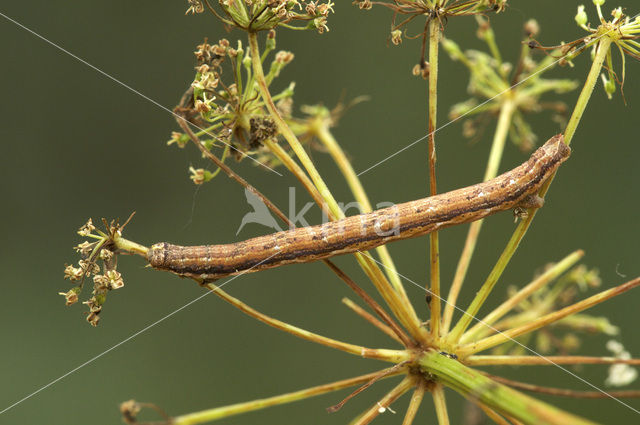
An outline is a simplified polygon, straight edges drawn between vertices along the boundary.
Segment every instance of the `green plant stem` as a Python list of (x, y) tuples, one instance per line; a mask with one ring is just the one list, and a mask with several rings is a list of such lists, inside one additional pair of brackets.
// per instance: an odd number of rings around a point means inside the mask
[(344, 215), (333, 196), (308, 155), (299, 141), (293, 132), (283, 119), (271, 97), (265, 77), (264, 72), (260, 58), (260, 53), (257, 33), (251, 32), (248, 33), (252, 66), (258, 88), (261, 96), (265, 104), (279, 131), (288, 143), (302, 164), (314, 184), (320, 193), (324, 201), (327, 208), (338, 218), (342, 218)]
[[(327, 209), (335, 218), (343, 218), (344, 214), (294, 133), (281, 116), (274, 103), (269, 91), (260, 59), (260, 53), (258, 45), (258, 38), (256, 33), (250, 32), (248, 34), (253, 73), (260, 94), (279, 131), (287, 141), (309, 175), (313, 184), (321, 197), (323, 210)], [(416, 339), (425, 341), (425, 336), (415, 311), (402, 300), (372, 259), (368, 257), (368, 253), (360, 253), (355, 256), (369, 276), (373, 276), (372, 280), (398, 319)]]
[(457, 343), (472, 321), (476, 316), (479, 310), (486, 300), (505, 269), (516, 250), (520, 242), (526, 233), (528, 226), (521, 225), (534, 214), (535, 210), (529, 212), (529, 216), (521, 222), (514, 232), (498, 260), (472, 302), (448, 336), (450, 343)]
[(423, 372), (433, 375), (440, 381), (469, 399), (476, 399), (499, 413), (512, 417), (528, 425), (563, 425), (567, 424), (578, 425), (594, 424), (595, 423), (563, 411), (555, 407), (535, 399), (494, 381), (475, 370), (469, 368), (457, 361), (449, 358), (434, 351), (430, 351), (421, 356), (418, 362)]
[(126, 239), (121, 237), (117, 237), (112, 241), (117, 249), (142, 256), (146, 258), (149, 248), (132, 241)]
[(564, 132), (565, 144), (570, 145), (579, 123), (583, 115), (589, 100), (592, 94), (599, 77), (602, 66), (613, 41), (606, 35), (601, 38), (589, 73), (575, 106), (571, 117)]
[[(314, 126), (313, 131), (332, 157), (343, 175), (361, 209), (362, 214), (374, 211), (366, 192), (346, 155), (327, 127), (321, 123), (318, 123)], [(397, 273), (397, 270), (386, 246), (386, 245), (375, 248), (384, 266), (387, 276), (391, 283), (409, 305), (413, 308), (409, 301), (404, 287)]]
[[(429, 25), (429, 57), (428, 116), (428, 153), (430, 196), (437, 195), (436, 169), (435, 171), (436, 159), (435, 136), (437, 113), (437, 93), (438, 71), (438, 62), (439, 46), (441, 34), (440, 20), (432, 19)], [(439, 233), (436, 230), (429, 235), (430, 247), (430, 288), (426, 288), (431, 296), (430, 309), (431, 314), (430, 321), (430, 330), (433, 338), (438, 339), (440, 336), (441, 310), (440, 270), (439, 251)]]
[(521, 302), (527, 298), (532, 294), (552, 281), (565, 272), (584, 256), (584, 251), (579, 250), (572, 253), (548, 269), (541, 275), (508, 299), (477, 323), (460, 338), (460, 343), (464, 344), (483, 336), (493, 331), (488, 326), (492, 325), (509, 312)]
[[(191, 413), (172, 418), (171, 425), (193, 425), (200, 424), (252, 411), (305, 399), (350, 387), (356, 385), (363, 384), (380, 377), (386, 370), (383, 370), (352, 378), (338, 381), (302, 390), (271, 397), (219, 407)], [(384, 375), (381, 379), (392, 377), (405, 372), (402, 368), (395, 371), (391, 371), (387, 368), (388, 374)]]
[[(467, 314), (463, 315), (450, 335), (450, 341), (458, 341), (476, 315), (493, 288), (515, 252), (520, 242), (523, 238), (537, 213), (537, 209), (529, 209), (527, 217), (520, 222), (489, 276), (467, 310)], [(564, 143), (570, 145), (578, 124), (585, 110), (598, 78), (601, 69), (612, 41), (607, 37), (602, 37), (590, 70), (564, 134)], [(540, 190), (539, 196), (544, 197), (555, 176), (555, 172), (545, 183)]]
[[(479, 220), (474, 222), (470, 225), (464, 247), (459, 260), (452, 284), (450, 289), (445, 307), (443, 318), (443, 333), (448, 333), (451, 324), (456, 303), (467, 273), (471, 259), (473, 255), (481, 228), (484, 220)], [(497, 175), (509, 129), (516, 105), (509, 93), (505, 93), (506, 99), (501, 105), (499, 117), (483, 181), (487, 181)]]

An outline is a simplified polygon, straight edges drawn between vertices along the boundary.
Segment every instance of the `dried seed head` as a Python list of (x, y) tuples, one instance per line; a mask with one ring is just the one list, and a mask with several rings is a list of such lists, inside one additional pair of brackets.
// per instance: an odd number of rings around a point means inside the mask
[(108, 270), (105, 275), (108, 281), (108, 289), (115, 290), (113, 289), (118, 289), (124, 286), (124, 282), (123, 281), (122, 276), (118, 271), (114, 270)]
[(105, 261), (110, 261), (113, 259), (114, 255), (113, 251), (111, 251), (107, 249), (102, 249), (100, 252), (100, 259), (104, 260)]
[(93, 277), (94, 285), (94, 290), (99, 291), (103, 291), (109, 289), (108, 284), (109, 282), (106, 276), (102, 275), (96, 275)]
[(369, 10), (372, 8), (372, 4), (370, 0), (358, 0), (356, 2), (358, 6), (361, 10)]
[(207, 64), (203, 64), (201, 65), (200, 65), (195, 68), (198, 73), (203, 74), (208, 73), (210, 70), (210, 66)]
[(124, 422), (128, 425), (136, 424), (137, 420), (135, 419), (141, 410), (139, 403), (132, 399), (128, 401), (121, 403), (120, 407), (120, 411), (123, 417)]
[(78, 300), (78, 294), (80, 293), (81, 289), (80, 287), (75, 287), (73, 288), (67, 292), (59, 292), (59, 295), (65, 296), (66, 304), (68, 306), (75, 304)]
[(85, 270), (87, 275), (93, 274), (96, 274), (100, 272), (100, 268), (95, 262), (86, 260), (79, 260), (79, 264), (84, 273)]
[(538, 22), (534, 19), (530, 19), (525, 23), (524, 28), (525, 35), (529, 38), (532, 38), (537, 36), (540, 30), (540, 28)]
[(98, 323), (100, 319), (99, 315), (99, 311), (97, 312), (90, 312), (86, 319), (93, 327), (97, 327)]
[(275, 123), (271, 118), (265, 117), (252, 117), (250, 120), (250, 147), (253, 149), (260, 147), (265, 140), (273, 138), (277, 133), (277, 127)]
[(226, 55), (229, 44), (228, 40), (224, 39), (221, 39), (218, 43), (218, 44), (212, 46), (211, 51), (214, 55), (219, 56), (221, 57)]
[(91, 217), (78, 231), (78, 235), (85, 237), (90, 235), (95, 228), (95, 227), (92, 222)]
[(81, 268), (76, 268), (70, 265), (66, 265), (64, 272), (64, 277), (65, 279), (69, 279), (71, 281), (76, 281), (81, 279), (84, 275), (84, 270)]
[(185, 13), (185, 15), (190, 14), (199, 14), (204, 12), (204, 6), (201, 0), (188, 0), (189, 7)]
[(398, 45), (402, 43), (402, 31), (398, 29), (391, 32), (391, 41), (394, 45)]
[(197, 101), (196, 99), (194, 106), (195, 106), (195, 110), (201, 113), (206, 113), (210, 111), (211, 109), (206, 103), (199, 99)]
[(276, 53), (275, 58), (275, 62), (285, 65), (289, 63), (294, 59), (294, 55), (292, 52), (284, 51), (280, 51)]
[(102, 309), (102, 303), (104, 302), (104, 298), (103, 297), (93, 296), (88, 300), (83, 302), (83, 304), (88, 306), (89, 308), (90, 313), (94, 313), (98, 314)]
[(316, 13), (317, 7), (317, 3), (315, 2), (309, 2), (305, 7), (305, 12), (310, 15), (315, 15)]
[(317, 30), (320, 35), (326, 31), (329, 31), (329, 29), (326, 23), (327, 23), (327, 19), (324, 17), (318, 17), (313, 20), (313, 25)]
[(424, 79), (426, 80), (428, 78), (430, 70), (430, 64), (427, 62), (423, 62), (423, 64), (417, 64), (413, 67), (412, 71), (412, 75), (416, 76), (420, 76)]
[(190, 85), (195, 89), (206, 91), (212, 91), (216, 89), (219, 83), (219, 79), (217, 77), (217, 73), (213, 72), (206, 72), (199, 75), (200, 77), (193, 81), (194, 82)]
[(91, 253), (96, 244), (97, 243), (89, 243), (88, 241), (84, 241), (84, 242), (74, 247), (75, 251), (79, 253), (80, 253), (83, 258), (87, 258)]

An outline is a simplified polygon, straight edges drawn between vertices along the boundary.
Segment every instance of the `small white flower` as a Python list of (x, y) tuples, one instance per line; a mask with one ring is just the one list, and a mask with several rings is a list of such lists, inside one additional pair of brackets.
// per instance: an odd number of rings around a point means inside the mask
[[(636, 369), (627, 364), (615, 364), (610, 366), (605, 383), (608, 386), (613, 386), (617, 387), (621, 386), (625, 386), (633, 382), (637, 378), (638, 374)], [(613, 353), (616, 358), (626, 360), (631, 358), (630, 353), (624, 349), (624, 347), (619, 341), (611, 340), (606, 343), (606, 348)]]

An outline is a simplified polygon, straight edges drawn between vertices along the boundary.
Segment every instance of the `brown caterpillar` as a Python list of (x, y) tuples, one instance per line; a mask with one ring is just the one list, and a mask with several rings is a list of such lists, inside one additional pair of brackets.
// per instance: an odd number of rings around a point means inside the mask
[(316, 261), (338, 255), (368, 250), (389, 242), (425, 235), (435, 230), (457, 224), (472, 222), (492, 214), (519, 206), (530, 207), (540, 207), (542, 200), (536, 196), (544, 181), (570, 156), (571, 149), (564, 144), (562, 135), (556, 135), (534, 152), (528, 160), (519, 166), (489, 181), (426, 198), (417, 200), (319, 225), (293, 229), (229, 244), (194, 246), (183, 246), (173, 245), (165, 242), (154, 244), (146, 255), (151, 266), (202, 281), (211, 281), (227, 276), (253, 272), (288, 264)]

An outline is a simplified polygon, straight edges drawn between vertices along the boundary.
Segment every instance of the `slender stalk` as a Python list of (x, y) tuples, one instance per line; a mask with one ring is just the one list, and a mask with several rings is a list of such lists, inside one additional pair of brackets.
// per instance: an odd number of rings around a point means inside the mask
[(562, 425), (567, 424), (578, 425), (595, 424), (587, 420), (563, 411), (555, 407), (514, 390), (487, 377), (478, 371), (469, 368), (457, 361), (433, 351), (424, 354), (418, 361), (422, 371), (436, 376), (439, 381), (460, 393), (467, 398), (475, 399), (502, 414), (510, 416), (529, 425)]
[[(530, 209), (527, 217), (522, 220), (516, 228), (512, 236), (489, 276), (467, 310), (467, 314), (463, 315), (450, 335), (450, 341), (458, 341), (469, 325), (472, 319), (478, 312), (512, 257), (520, 242), (526, 233), (536, 214), (537, 209)], [(602, 37), (590, 70), (564, 134), (564, 142), (569, 146), (575, 133), (578, 124), (585, 110), (598, 78), (601, 69), (612, 41), (609, 37)], [(555, 176), (555, 172), (545, 183), (540, 191), (539, 196), (544, 197)]]
[(525, 356), (503, 355), (472, 355), (464, 359), (464, 363), (469, 366), (504, 365), (542, 365), (546, 366), (550, 365), (577, 364), (619, 364), (640, 365), (640, 359), (624, 359), (612, 357), (573, 356)]
[(121, 237), (116, 237), (113, 242), (117, 249), (131, 253), (134, 253), (141, 256), (146, 257), (148, 252), (149, 248), (132, 241), (126, 239)]
[(369, 305), (388, 326), (394, 333), (402, 343), (406, 347), (410, 348), (416, 345), (414, 341), (410, 339), (402, 329), (378, 303), (366, 292), (356, 284), (341, 270), (330, 261), (326, 260), (326, 264), (357, 294)]
[(412, 425), (425, 394), (426, 390), (426, 383), (422, 378), (417, 384), (415, 389), (413, 393), (408, 407), (403, 420), (402, 425)]
[(490, 375), (491, 378), (498, 382), (503, 383), (513, 388), (549, 395), (575, 398), (588, 399), (624, 398), (640, 398), (640, 390), (634, 390), (610, 391), (605, 392), (601, 391), (581, 391), (530, 384)]
[(365, 425), (370, 423), (378, 416), (385, 413), (387, 408), (413, 386), (413, 380), (411, 377), (407, 376), (396, 386), (390, 391), (380, 400), (352, 422), (351, 425)]
[(477, 403), (477, 406), (494, 422), (498, 425), (513, 425), (497, 413), (496, 411), (481, 403)]
[(535, 212), (535, 210), (529, 212), (529, 216), (521, 222), (514, 232), (498, 260), (472, 302), (448, 336), (449, 343), (457, 343), (472, 321), (476, 316), (479, 310), (486, 300), (508, 264), (525, 234), (528, 227), (521, 225), (524, 221), (532, 217)]
[(577, 250), (566, 257), (548, 269), (541, 275), (508, 299), (477, 323), (460, 338), (460, 343), (464, 344), (493, 331), (490, 327), (492, 325), (528, 297), (552, 281), (565, 272), (584, 256), (583, 250)]
[(570, 145), (578, 125), (583, 115), (587, 105), (595, 86), (598, 81), (601, 68), (608, 53), (611, 47), (612, 39), (605, 35), (600, 40), (591, 68), (570, 119), (564, 133), (566, 145)]
[(266, 82), (264, 72), (260, 58), (261, 56), (258, 44), (258, 38), (257, 33), (248, 32), (252, 67), (260, 94), (265, 104), (279, 131), (289, 144), (307, 172), (325, 202), (326, 206), (336, 217), (341, 218), (344, 216), (336, 201), (305, 150), (291, 129), (283, 119), (273, 101)]
[[(262, 98), (279, 131), (287, 141), (306, 170), (314, 185), (322, 197), (323, 211), (326, 207), (336, 218), (343, 218), (344, 214), (311, 160), (293, 132), (281, 116), (275, 105), (268, 89), (260, 59), (257, 34), (249, 31), (248, 33), (252, 67), (257, 85)], [(365, 271), (369, 270), (369, 275), (376, 278), (377, 287), (398, 318), (407, 328), (414, 337), (423, 340), (425, 339), (420, 325), (420, 321), (414, 311), (398, 298), (398, 294), (389, 283), (374, 262), (362, 255), (358, 262), (365, 262)]]
[(215, 284), (205, 284), (205, 286), (216, 295), (248, 315), (268, 325), (291, 334), (300, 338), (366, 358), (373, 358), (397, 363), (407, 360), (410, 354), (403, 350), (371, 349), (356, 345), (347, 343), (322, 336), (263, 314), (218, 288)]
[[(435, 134), (437, 120), (437, 98), (438, 64), (439, 44), (441, 35), (440, 22), (436, 19), (432, 19), (429, 25), (429, 66), (428, 131), (428, 153), (430, 192), (431, 196), (437, 195), (436, 169), (435, 171), (436, 161)], [(431, 334), (435, 339), (440, 338), (441, 310), (440, 272), (439, 249), (439, 233), (435, 231), (429, 235), (430, 247), (430, 288), (427, 288), (431, 296), (430, 309), (431, 314), (430, 325)]]
[[(194, 425), (216, 420), (239, 414), (305, 399), (365, 383), (379, 376), (382, 372), (378, 371), (356, 377), (338, 381), (302, 390), (271, 397), (220, 407), (214, 408), (179, 416), (172, 418), (171, 425)], [(404, 370), (400, 369), (387, 374), (384, 378), (392, 377), (405, 372)]]
[[(326, 125), (319, 123), (314, 128), (314, 132), (318, 138), (323, 144), (341, 171), (355, 199), (359, 204), (362, 213), (367, 213), (373, 211), (372, 205), (360, 180), (344, 152), (329, 130)], [(410, 305), (406, 292), (397, 272), (395, 265), (385, 244), (375, 249), (385, 267), (385, 271), (391, 283), (404, 299)]]
[(515, 338), (551, 324), (563, 318), (587, 309), (623, 293), (640, 285), (640, 277), (618, 286), (601, 292), (588, 298), (557, 311), (543, 316), (535, 320), (529, 322), (523, 325), (486, 338), (479, 341), (462, 346), (457, 350), (457, 354), (462, 357), (485, 350)]
[(436, 414), (438, 421), (438, 425), (448, 425), (450, 424), (446, 402), (445, 394), (443, 385), (439, 384), (435, 386), (432, 392), (432, 395), (435, 407)]
[[(418, 319), (413, 308), (409, 308), (402, 300), (399, 295), (389, 284), (381, 270), (377, 267), (375, 259), (367, 252), (360, 251), (356, 255), (356, 259), (361, 257), (367, 266), (364, 270), (376, 287), (400, 322), (405, 326), (411, 335), (417, 340), (427, 344), (431, 343), (430, 337)], [(387, 283), (383, 285), (379, 282)]]
[[(467, 273), (470, 262), (473, 255), (480, 231), (484, 220), (479, 220), (471, 223), (449, 293), (445, 307), (443, 318), (443, 333), (445, 334), (449, 331), (456, 303)], [(489, 180), (497, 175), (507, 137), (514, 111), (516, 106), (514, 100), (506, 93), (506, 100), (502, 103), (496, 129), (493, 140), (489, 158), (484, 176), (483, 181)]]
[(327, 410), (329, 413), (333, 413), (339, 410), (350, 400), (370, 387), (374, 384), (380, 379), (395, 370), (404, 369), (408, 361), (397, 364), (391, 368), (388, 368), (380, 372), (380, 374), (352, 392), (340, 402), (338, 404), (328, 407)]
[(371, 324), (390, 337), (401, 344), (403, 344), (403, 342), (394, 332), (390, 327), (386, 325), (362, 308), (349, 299), (345, 297), (342, 300), (342, 304), (343, 303), (355, 313)]

